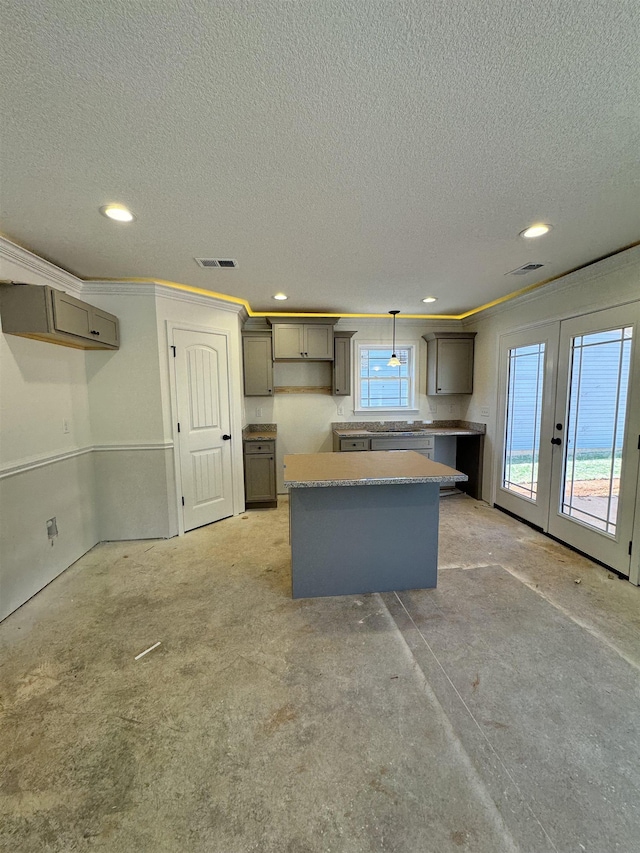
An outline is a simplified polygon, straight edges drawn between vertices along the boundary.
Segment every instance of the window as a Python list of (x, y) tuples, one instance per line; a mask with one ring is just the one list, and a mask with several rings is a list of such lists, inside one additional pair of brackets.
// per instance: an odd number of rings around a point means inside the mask
[(388, 346), (368, 344), (358, 344), (358, 372), (356, 384), (356, 410), (365, 411), (398, 410), (413, 410), (415, 395), (415, 344), (396, 345), (396, 354), (401, 363), (398, 367), (389, 367), (387, 363), (391, 357), (393, 351)]

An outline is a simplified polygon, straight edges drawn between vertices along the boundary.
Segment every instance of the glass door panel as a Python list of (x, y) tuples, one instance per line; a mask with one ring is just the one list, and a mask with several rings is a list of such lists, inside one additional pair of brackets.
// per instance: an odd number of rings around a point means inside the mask
[(616, 532), (624, 431), (627, 403), (632, 334), (632, 327), (628, 327), (578, 336), (572, 339), (570, 392), (568, 404), (566, 437), (564, 458), (563, 492), (560, 509), (561, 513), (614, 536)]
[(498, 417), (503, 426), (496, 504), (546, 530), (548, 518), (551, 454), (549, 439), (553, 426), (553, 414), (559, 323), (553, 323), (505, 336), (501, 339), (500, 354), (500, 370), (501, 406)]
[(537, 496), (543, 385), (545, 342), (540, 342), (532, 345), (509, 348), (508, 384), (502, 480), (502, 487), (534, 502)]

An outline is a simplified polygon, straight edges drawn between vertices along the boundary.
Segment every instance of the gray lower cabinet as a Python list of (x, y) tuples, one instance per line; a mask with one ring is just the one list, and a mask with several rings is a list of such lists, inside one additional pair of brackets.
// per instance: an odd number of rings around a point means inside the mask
[(3, 332), (81, 349), (117, 349), (119, 345), (119, 325), (117, 317), (82, 301), (60, 290), (46, 286), (26, 284), (11, 284), (0, 287), (0, 308)]
[(244, 396), (273, 396), (273, 371), (272, 348), (272, 336), (270, 332), (258, 334), (242, 334), (243, 354)]
[(356, 331), (342, 331), (334, 330), (334, 337), (333, 385), (332, 392), (334, 396), (351, 396), (351, 339)]
[(429, 459), (433, 459), (434, 445), (434, 438), (431, 436), (396, 436), (392, 437), (371, 438), (370, 447), (371, 451), (408, 450), (412, 450), (417, 452)]
[(245, 508), (268, 508), (277, 506), (275, 447), (275, 441), (266, 441), (260, 442), (244, 441)]
[(339, 440), (339, 446), (338, 450), (342, 452), (348, 451), (346, 452), (366, 451), (370, 450), (370, 440), (361, 438), (347, 439), (343, 438)]
[(428, 333), (422, 337), (427, 343), (427, 395), (471, 394), (473, 390), (474, 344), (475, 333), (453, 332), (441, 333)]
[[(333, 437), (333, 452), (347, 452), (393, 450), (413, 450), (428, 458), (454, 468), (468, 475), (468, 481), (456, 483), (455, 487), (478, 500), (482, 500), (482, 474), (484, 434), (423, 436), (398, 436), (364, 437), (356, 436), (350, 437), (338, 436), (334, 430)], [(455, 484), (444, 482), (442, 488), (449, 488)]]

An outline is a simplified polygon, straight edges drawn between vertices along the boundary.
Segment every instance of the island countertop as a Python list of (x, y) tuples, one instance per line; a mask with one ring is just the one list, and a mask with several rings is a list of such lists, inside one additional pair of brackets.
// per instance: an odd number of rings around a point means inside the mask
[(356, 453), (345, 453), (337, 452), (285, 455), (284, 460), (284, 485), (290, 488), (315, 488), (322, 487), (433, 483), (466, 481), (468, 476), (448, 466), (429, 460), (419, 453), (409, 450), (391, 451), (368, 451)]

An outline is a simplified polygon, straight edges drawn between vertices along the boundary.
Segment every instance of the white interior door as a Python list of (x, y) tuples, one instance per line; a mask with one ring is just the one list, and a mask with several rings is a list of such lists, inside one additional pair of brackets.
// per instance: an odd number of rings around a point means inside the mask
[[(549, 512), (548, 532), (628, 576), (636, 491), (638, 484), (638, 433), (640, 429), (640, 396), (639, 392), (640, 362), (636, 338), (640, 319), (640, 308), (636, 305), (606, 310), (561, 323), (560, 354), (554, 424), (551, 493), (554, 499)], [(631, 384), (631, 375), (638, 378)]]
[(233, 514), (233, 499), (227, 338), (220, 334), (180, 330), (174, 330), (176, 395), (179, 430), (177, 434), (179, 453), (184, 525), (185, 531), (222, 519)]
[(500, 377), (501, 399), (499, 422), (503, 424), (502, 441), (495, 504), (545, 530), (547, 526), (550, 498), (552, 446), (549, 442), (553, 428), (553, 403), (555, 396), (559, 326), (557, 322), (501, 337), (500, 346)]
[(640, 321), (639, 305), (606, 310), (502, 337), (500, 374), (502, 439), (495, 503), (623, 574), (629, 575), (631, 542), (638, 482), (638, 435), (640, 428), (640, 381), (640, 355), (636, 340)]

